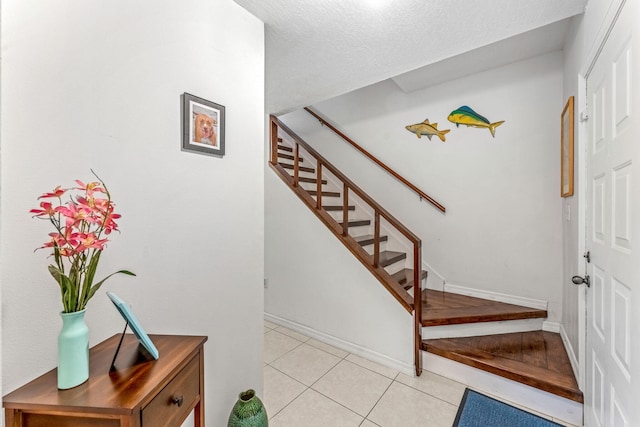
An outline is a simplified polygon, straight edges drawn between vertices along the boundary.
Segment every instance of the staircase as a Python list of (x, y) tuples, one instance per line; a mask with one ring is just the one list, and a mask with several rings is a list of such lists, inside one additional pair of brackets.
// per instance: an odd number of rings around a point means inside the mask
[[(437, 290), (424, 288), (423, 283), (429, 274), (422, 268), (421, 241), (399, 222), (284, 124), (271, 116), (271, 152), (269, 165), (277, 174), (414, 318), (414, 350), (416, 375), (421, 375), (424, 352), (500, 376), (578, 403), (583, 399), (559, 334), (541, 331), (542, 319), (547, 317), (547, 311)], [(506, 322), (515, 322), (517, 331), (505, 334), (500, 332)], [(483, 331), (479, 336), (467, 336), (473, 325), (480, 325)], [(436, 202), (435, 206), (444, 212), (444, 208)], [(431, 338), (422, 339), (423, 334)]]

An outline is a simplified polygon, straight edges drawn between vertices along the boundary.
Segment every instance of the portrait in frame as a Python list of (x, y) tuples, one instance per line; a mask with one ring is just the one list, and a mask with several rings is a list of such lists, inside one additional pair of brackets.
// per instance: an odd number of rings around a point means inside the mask
[(225, 153), (225, 107), (221, 105), (187, 93), (182, 94), (182, 151), (192, 152), (219, 157), (223, 157)]

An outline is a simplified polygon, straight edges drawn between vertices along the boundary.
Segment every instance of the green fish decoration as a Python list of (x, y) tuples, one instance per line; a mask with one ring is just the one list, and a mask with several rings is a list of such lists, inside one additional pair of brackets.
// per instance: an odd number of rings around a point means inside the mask
[(429, 140), (431, 140), (432, 136), (435, 135), (439, 137), (442, 142), (446, 141), (445, 134), (451, 130), (437, 130), (437, 123), (429, 123), (429, 119), (425, 119), (422, 123), (413, 124), (405, 127), (409, 132), (416, 134), (418, 138), (421, 138), (421, 135), (426, 135)]
[(467, 106), (463, 106), (451, 112), (448, 118), (449, 122), (455, 123), (457, 128), (461, 124), (474, 127), (483, 128), (488, 128), (494, 138), (495, 136), (495, 128), (504, 123), (504, 121), (499, 121), (492, 124), (489, 120), (475, 112), (474, 110)]

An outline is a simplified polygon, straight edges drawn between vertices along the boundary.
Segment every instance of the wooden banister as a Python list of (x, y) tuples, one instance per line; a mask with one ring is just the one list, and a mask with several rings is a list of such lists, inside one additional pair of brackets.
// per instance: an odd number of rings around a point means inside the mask
[[(414, 325), (414, 359), (416, 375), (420, 375), (422, 371), (421, 359), (422, 295), (421, 240), (353, 182), (290, 129), (275, 116), (270, 116), (272, 153), (269, 164), (315, 214), (374, 275), (389, 291), (403, 307), (413, 315)], [(405, 289), (380, 265), (380, 220), (381, 216), (413, 245), (413, 296), (409, 295)], [(348, 203), (350, 190), (373, 209), (374, 221), (374, 252), (372, 256), (365, 251), (355, 239), (348, 234)], [(328, 170), (338, 180), (343, 183), (343, 212), (341, 225), (325, 211), (322, 205), (322, 175), (324, 170)], [(301, 146), (316, 162), (316, 201), (299, 185), (299, 152)], [(294, 142), (294, 174), (292, 178), (277, 161), (277, 147), (280, 131), (287, 134)]]
[(334, 126), (308, 107), (303, 108), (318, 120), (322, 125), (326, 126), (335, 133), (379, 166), (388, 173), (420, 196), (420, 198), (426, 200), (442, 212), (446, 212), (446, 208), (430, 196), (406, 179), (366, 150), (335, 127)]
[(360, 197), (364, 201), (380, 213), (380, 215), (405, 236), (412, 243), (420, 242), (420, 239), (394, 217), (359, 187), (309, 145), (277, 118), (272, 115), (272, 121), (277, 124), (277, 127), (282, 130), (294, 139), (296, 143), (303, 147), (311, 155), (337, 178), (348, 186), (348, 188)]

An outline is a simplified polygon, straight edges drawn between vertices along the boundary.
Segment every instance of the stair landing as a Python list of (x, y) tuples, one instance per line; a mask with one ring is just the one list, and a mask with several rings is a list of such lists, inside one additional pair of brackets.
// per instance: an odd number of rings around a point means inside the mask
[(471, 323), (540, 318), (547, 318), (547, 311), (485, 299), (447, 292), (425, 289), (423, 293), (422, 326), (436, 326)]
[(583, 395), (578, 386), (561, 338), (559, 334), (543, 331), (526, 332), (459, 338), (424, 340), (422, 344), (422, 350), (516, 381), (583, 404)]

